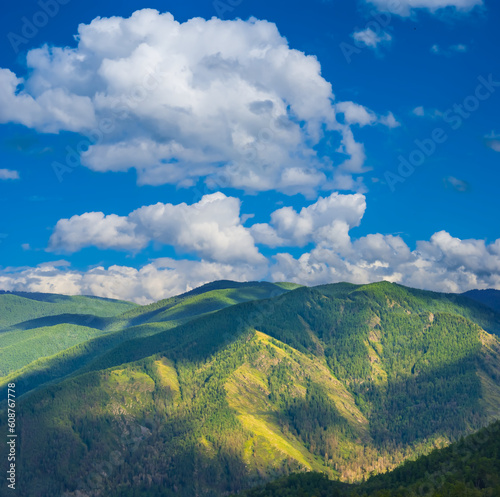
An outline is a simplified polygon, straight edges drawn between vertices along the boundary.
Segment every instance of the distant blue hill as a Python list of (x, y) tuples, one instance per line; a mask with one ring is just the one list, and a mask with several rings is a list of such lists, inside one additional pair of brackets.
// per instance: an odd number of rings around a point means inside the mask
[(500, 312), (500, 290), (490, 289), (484, 290), (471, 290), (463, 294), (464, 296), (488, 306), (497, 312)]

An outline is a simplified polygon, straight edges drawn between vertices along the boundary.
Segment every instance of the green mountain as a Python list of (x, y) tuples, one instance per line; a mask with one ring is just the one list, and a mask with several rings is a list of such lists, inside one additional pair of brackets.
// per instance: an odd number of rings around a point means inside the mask
[[(394, 468), (404, 461), (443, 446), (500, 418), (500, 316), (490, 308), (462, 296), (423, 292), (388, 283), (365, 285), (338, 284), (290, 290), (283, 284), (279, 294), (256, 300), (241, 297), (241, 292), (262, 297), (262, 285), (233, 286), (223, 283), (197, 291), (118, 316), (115, 322), (133, 325), (89, 341), (90, 355), (66, 349), (67, 360), (44, 365), (47, 377), (61, 365), (75, 363), (78, 367), (58, 373), (52, 379), (71, 376), (28, 393), (18, 402), (19, 466), (24, 469), (18, 492), (24, 496), (88, 496), (133, 497), (226, 495), (296, 471), (318, 471), (349, 483)], [(111, 337), (121, 337), (102, 346), (94, 345)], [(19, 381), (38, 378), (28, 372)], [(0, 413), (2, 434), (6, 416)]]
[(286, 283), (250, 282), (236, 282), (223, 280), (209, 283), (186, 293), (151, 304), (133, 309), (116, 318), (109, 326), (116, 329), (148, 323), (154, 323), (172, 321), (179, 323), (243, 302), (274, 297), (300, 286)]
[(134, 303), (117, 300), (85, 296), (71, 296), (41, 293), (11, 292), (0, 292), (0, 332), (4, 329), (28, 321), (64, 314), (72, 314), (89, 316), (93, 318), (115, 316), (136, 307)]
[[(97, 299), (89, 297), (71, 297), (48, 294), (15, 294), (17, 306), (6, 305), (13, 300), (11, 294), (0, 295), (0, 300), (5, 297), (3, 310), (17, 311), (11, 313), (11, 321), (25, 317), (32, 318), (0, 329), (0, 386), (12, 381), (18, 384), (19, 393), (23, 394), (49, 381), (54, 381), (73, 373), (106, 351), (131, 338), (143, 337), (164, 331), (195, 318), (241, 302), (277, 296), (300, 285), (282, 283), (254, 282), (240, 283), (229, 281), (216, 281), (181, 295), (143, 306), (107, 299)], [(36, 307), (38, 302), (49, 303), (46, 307)], [(95, 305), (95, 313), (90, 315), (91, 305)]]
[(359, 485), (348, 485), (330, 481), (323, 473), (299, 473), (279, 479), (264, 486), (240, 493), (240, 497), (301, 497), (305, 496), (328, 497), (397, 497), (408, 496), (447, 497), (495, 497), (500, 495), (500, 422), (495, 422), (480, 431), (461, 440), (446, 448), (434, 450), (430, 455), (422, 456), (415, 461), (409, 461), (393, 471), (372, 477), (366, 482)]
[(75, 345), (104, 334), (102, 323), (112, 321), (114, 317), (136, 307), (133, 303), (109, 299), (81, 296), (68, 296), (51, 294), (18, 292), (12, 293), (1, 292), (0, 297), (0, 383), (2, 383), (2, 377), (6, 377), (25, 366), (43, 357), (50, 356)]

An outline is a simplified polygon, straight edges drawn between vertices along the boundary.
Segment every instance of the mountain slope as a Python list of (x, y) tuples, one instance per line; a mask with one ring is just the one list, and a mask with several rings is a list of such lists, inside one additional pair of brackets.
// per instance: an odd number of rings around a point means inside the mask
[(24, 472), (22, 493), (27, 496), (63, 495), (77, 497), (79, 491), (94, 496), (106, 496), (222, 495), (296, 470), (318, 470), (350, 482), (396, 466), (406, 459), (431, 451), (500, 417), (500, 345), (498, 339), (481, 328), (471, 317), (494, 331), (498, 325), (498, 315), (466, 298), (407, 289), (398, 285), (385, 283), (361, 286), (343, 284), (297, 289), (270, 299), (236, 304), (156, 334), (123, 342), (80, 370), (88, 372), (32, 393), (19, 402), (20, 452)]
[(33, 329), (4, 331), (0, 336), (0, 379), (13, 374), (29, 364), (43, 357), (48, 357), (73, 346), (97, 337), (105, 333), (98, 329), (64, 323), (53, 326), (39, 327)]
[(113, 329), (118, 329), (148, 323), (170, 321), (182, 321), (220, 310), (226, 307), (243, 302), (275, 297), (299, 286), (297, 285), (277, 284), (266, 282), (236, 282), (224, 280), (209, 283), (180, 295), (166, 299), (144, 306), (138, 307), (116, 317), (114, 323), (108, 326)]
[(117, 300), (85, 296), (70, 296), (53, 294), (16, 292), (0, 292), (0, 332), (5, 328), (30, 320), (62, 314), (85, 314), (94, 317), (111, 317), (136, 307), (134, 303)]
[(361, 485), (347, 485), (329, 481), (323, 474), (317, 473), (296, 474), (239, 494), (242, 497), (301, 497), (305, 495), (313, 495), (319, 497), (394, 497), (424, 495), (428, 497), (487, 497), (500, 495), (500, 422), (495, 422), (487, 427), (446, 448), (433, 451), (430, 455), (420, 457), (416, 461), (408, 462), (391, 472), (373, 477)]
[[(5, 355), (6, 361), (0, 367), (0, 385), (15, 380), (20, 395), (47, 382), (56, 380), (74, 372), (110, 349), (131, 339), (152, 335), (172, 328), (200, 316), (212, 313), (223, 308), (242, 302), (280, 295), (299, 285), (276, 284), (265, 282), (253, 282), (241, 283), (225, 281), (216, 281), (181, 295), (143, 306), (134, 306), (129, 310), (116, 316), (104, 317), (97, 315), (71, 314), (66, 313), (38, 318), (22, 322), (5, 329), (0, 350), (0, 360)], [(47, 299), (57, 301), (56, 296), (41, 294)], [(67, 301), (66, 297), (61, 296), (62, 301)]]
[(68, 296), (51, 294), (18, 292), (14, 293), (2, 292), (0, 296), (0, 384), (3, 378), (13, 374), (20, 369), (41, 358), (50, 356), (68, 348), (104, 334), (102, 323), (112, 321), (114, 316), (136, 307), (133, 303), (109, 299), (80, 296)]

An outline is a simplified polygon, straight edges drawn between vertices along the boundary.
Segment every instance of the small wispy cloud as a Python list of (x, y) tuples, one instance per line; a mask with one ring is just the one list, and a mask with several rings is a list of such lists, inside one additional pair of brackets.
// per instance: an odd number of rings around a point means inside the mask
[(423, 117), (432, 119), (436, 119), (442, 117), (443, 113), (440, 111), (436, 109), (429, 109), (425, 108), (422, 106), (417, 106), (410, 112), (414, 115), (419, 117)]
[(378, 115), (370, 109), (359, 104), (349, 101), (336, 103), (335, 108), (336, 112), (342, 115), (346, 124), (351, 125), (358, 125), (362, 127), (366, 125), (370, 125), (381, 124), (390, 128), (394, 128), (401, 125), (397, 120), (392, 112), (389, 111), (386, 115)]
[(384, 30), (379, 34), (370, 28), (366, 28), (366, 29), (354, 32), (352, 35), (355, 41), (364, 45), (367, 47), (375, 50), (381, 44), (389, 44), (392, 40), (392, 36)]
[(485, 140), (486, 146), (497, 152), (500, 152), (500, 134), (496, 134), (493, 130), (490, 134), (485, 136)]
[(446, 10), (456, 11), (464, 14), (469, 12), (476, 8), (484, 5), (484, 0), (421, 0), (417, 1), (413, 0), (366, 0), (366, 2), (374, 5), (378, 10), (393, 13), (402, 17), (407, 17), (412, 15), (415, 11), (422, 10), (426, 10), (432, 14), (436, 15), (441, 14)]
[(468, 46), (464, 44), (459, 44), (451, 45), (446, 48), (441, 47), (437, 44), (433, 44), (430, 49), (431, 53), (438, 55), (451, 56), (457, 53), (464, 53), (468, 51)]
[(417, 116), (422, 117), (425, 115), (425, 111), (423, 107), (424, 106), (417, 106), (419, 107), (415, 107), (412, 111), (413, 114)]
[(466, 52), (468, 51), (468, 47), (466, 45), (462, 44), (456, 44), (458, 45), (454, 45), (450, 46), (450, 50), (457, 52)]
[(0, 180), (15, 180), (20, 179), (20, 177), (18, 171), (7, 169), (0, 169)]
[(458, 192), (463, 193), (467, 192), (471, 190), (471, 185), (467, 181), (458, 179), (457, 177), (450, 176), (443, 179), (443, 181), (445, 188), (452, 189)]
[(500, 140), (490, 140), (492, 141), (487, 142), (487, 146), (493, 150), (497, 152), (500, 152)]

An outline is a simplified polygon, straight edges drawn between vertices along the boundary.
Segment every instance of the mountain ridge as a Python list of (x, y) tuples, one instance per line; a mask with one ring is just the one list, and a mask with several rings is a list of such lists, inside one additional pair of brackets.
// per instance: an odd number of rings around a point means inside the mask
[[(69, 348), (52, 347), (54, 354), (47, 354), (30, 363), (26, 361), (20, 363), (20, 369), (12, 368), (8, 376), (0, 377), (0, 385), (16, 380), (21, 395), (30, 389), (37, 388), (46, 381), (55, 381), (77, 370), (91, 360), (122, 342), (138, 337), (152, 335), (164, 331), (202, 315), (209, 314), (236, 303), (284, 293), (286, 289), (270, 283), (251, 282), (250, 284), (224, 281), (202, 286), (206, 291), (189, 292), (143, 306), (134, 306), (129, 310), (115, 316), (103, 317), (86, 314), (63, 314), (41, 317), (15, 324), (2, 330), (13, 336), (23, 337), (37, 328), (37, 337), (43, 337), (42, 333), (46, 333), (57, 330), (73, 325), (86, 328), (93, 326), (93, 337), (87, 341), (76, 339)], [(61, 341), (57, 338), (57, 345), (61, 346)], [(23, 357), (28, 356), (21, 350)], [(0, 358), (3, 351), (0, 347)], [(154, 316), (156, 321), (151, 322)]]

